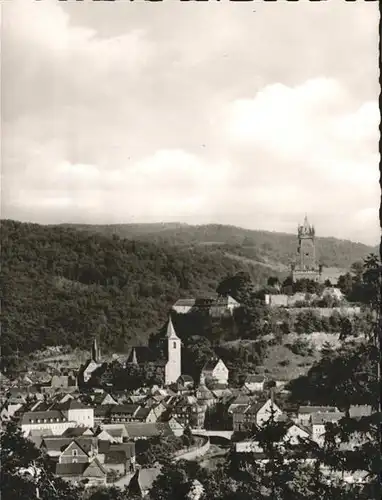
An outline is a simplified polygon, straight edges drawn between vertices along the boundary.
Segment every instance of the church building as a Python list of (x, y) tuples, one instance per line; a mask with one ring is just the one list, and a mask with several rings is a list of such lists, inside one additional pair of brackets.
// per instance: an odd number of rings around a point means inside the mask
[(93, 373), (94, 372), (103, 365), (101, 358), (101, 354), (100, 349), (98, 345), (97, 338), (94, 338), (91, 351), (91, 359), (87, 360), (83, 368), (79, 370), (82, 375), (84, 383), (89, 383)]
[(165, 366), (165, 385), (169, 385), (173, 383), (176, 383), (181, 375), (181, 339), (177, 336), (170, 317), (168, 324), (166, 336), (167, 342), (167, 362)]
[(181, 375), (181, 339), (177, 336), (170, 316), (168, 323), (166, 333), (164, 340), (164, 359), (158, 359), (153, 351), (147, 346), (140, 346), (132, 347), (127, 357), (126, 363), (140, 365), (148, 362), (153, 363), (162, 371), (165, 385), (170, 385), (177, 382), (177, 381)]
[(292, 266), (292, 278), (294, 282), (303, 279), (307, 279), (315, 281), (320, 281), (321, 277), (321, 266), (317, 265), (316, 257), (315, 238), (315, 230), (314, 226), (309, 224), (307, 217), (306, 215), (305, 217), (303, 225), (298, 226), (298, 232), (297, 230), (298, 240), (297, 257), (296, 261)]

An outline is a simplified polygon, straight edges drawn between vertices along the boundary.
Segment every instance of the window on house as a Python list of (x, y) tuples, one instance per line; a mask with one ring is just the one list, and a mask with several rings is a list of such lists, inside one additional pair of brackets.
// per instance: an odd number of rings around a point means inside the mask
[(174, 341), (173, 344), (173, 348), (176, 348), (176, 341)]
[(72, 461), (72, 463), (77, 463), (78, 462), (77, 458), (73, 458)]
[(74, 449), (72, 451), (72, 455), (74, 456), (78, 456), (78, 450)]

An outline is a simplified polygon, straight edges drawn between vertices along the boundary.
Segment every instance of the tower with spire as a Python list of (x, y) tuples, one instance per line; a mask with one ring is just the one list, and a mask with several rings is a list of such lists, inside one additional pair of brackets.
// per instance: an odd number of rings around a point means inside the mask
[(98, 345), (97, 338), (95, 337), (93, 341), (91, 352), (91, 360), (95, 362), (95, 363), (99, 363), (101, 358), (100, 349)]
[(181, 375), (181, 341), (176, 333), (170, 316), (168, 324), (166, 333), (167, 349), (167, 362), (165, 366), (165, 385), (169, 385), (176, 382)]
[(292, 278), (294, 282), (301, 279), (310, 279), (316, 281), (320, 281), (320, 269), (316, 261), (315, 234), (315, 230), (314, 226), (309, 224), (309, 223), (306, 213), (303, 224), (298, 226), (297, 231), (298, 244), (296, 261), (292, 266)]

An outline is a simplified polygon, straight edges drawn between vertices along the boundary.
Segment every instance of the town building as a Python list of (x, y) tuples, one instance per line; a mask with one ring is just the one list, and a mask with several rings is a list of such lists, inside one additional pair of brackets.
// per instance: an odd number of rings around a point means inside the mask
[(224, 363), (220, 358), (215, 358), (208, 361), (203, 367), (201, 373), (201, 377), (203, 376), (207, 384), (211, 383), (215, 383), (227, 385), (229, 377), (229, 371), (227, 367)]
[(177, 336), (170, 316), (167, 326), (166, 335), (164, 340), (165, 346), (164, 359), (157, 358), (153, 350), (146, 346), (138, 346), (131, 348), (126, 360), (127, 365), (128, 364), (142, 365), (149, 362), (156, 365), (158, 373), (162, 375), (166, 386), (176, 383), (181, 375), (181, 339)]
[(210, 317), (215, 318), (227, 317), (232, 316), (235, 309), (242, 305), (232, 297), (228, 295), (226, 296), (219, 296), (212, 304), (210, 308)]
[(82, 377), (84, 383), (88, 383), (92, 376), (95, 371), (102, 367), (103, 364), (101, 360), (101, 354), (99, 346), (96, 338), (94, 338), (92, 347), (91, 352), (91, 357), (80, 370), (79, 375), (80, 379)]
[(248, 374), (245, 380), (244, 385), (250, 392), (263, 392), (265, 387), (266, 379), (264, 375), (250, 374)]
[(295, 419), (296, 423), (300, 423), (303, 425), (309, 425), (311, 421), (311, 417), (316, 414), (331, 413), (336, 413), (339, 411), (338, 408), (331, 406), (307, 406), (301, 405), (298, 409), (297, 416)]
[(344, 413), (340, 412), (329, 412), (327, 413), (316, 413), (312, 415), (310, 421), (312, 433), (312, 440), (316, 442), (321, 445), (325, 442), (326, 423), (336, 423), (344, 417)]
[(270, 419), (272, 415), (275, 420), (279, 419), (283, 413), (281, 409), (273, 400), (273, 398), (269, 398), (266, 402), (261, 402), (249, 404), (242, 404), (235, 407), (232, 412), (233, 422), (233, 431), (244, 431), (249, 430), (254, 426), (261, 426)]
[(32, 430), (43, 429), (52, 432), (53, 435), (60, 435), (67, 429), (75, 424), (74, 422), (70, 422), (61, 411), (55, 410), (46, 410), (48, 411), (26, 412), (22, 415), (20, 422), (21, 424), (21, 429), (26, 437)]

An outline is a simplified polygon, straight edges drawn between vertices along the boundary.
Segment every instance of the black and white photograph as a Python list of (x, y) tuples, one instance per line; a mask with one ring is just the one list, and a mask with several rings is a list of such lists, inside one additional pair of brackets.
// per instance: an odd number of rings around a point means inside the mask
[(1, 4), (1, 226), (0, 491), (2, 500), (370, 500), (381, 498), (380, 317), (381, 274), (380, 171), (380, 2), (333, 0), (312, 1), (156, 0), (4, 0)]

